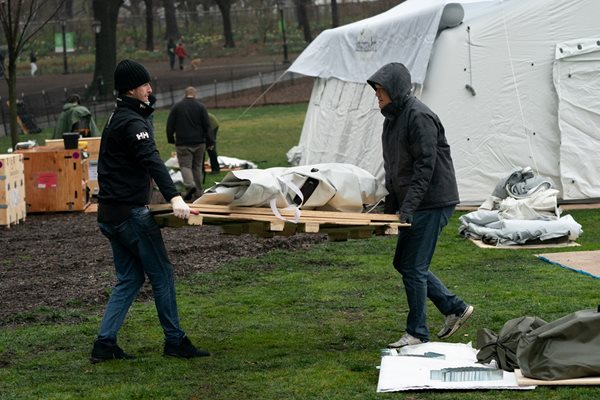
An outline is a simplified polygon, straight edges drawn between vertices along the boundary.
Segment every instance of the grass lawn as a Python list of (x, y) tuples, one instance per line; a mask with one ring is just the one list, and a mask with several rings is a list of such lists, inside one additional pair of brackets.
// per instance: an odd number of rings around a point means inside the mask
[[(136, 360), (90, 364), (88, 358), (102, 310), (93, 310), (83, 322), (75, 324), (60, 323), (0, 329), (0, 399), (341, 399), (600, 399), (600, 389), (593, 387), (539, 387), (533, 391), (431, 391), (376, 394), (381, 347), (402, 335), (407, 307), (400, 278), (391, 265), (396, 238), (376, 237), (370, 239), (323, 243), (308, 250), (290, 252), (276, 251), (258, 259), (242, 259), (226, 265), (213, 273), (200, 274), (178, 282), (178, 297), (182, 321), (193, 342), (211, 351), (212, 357), (192, 360), (165, 359), (160, 355), (162, 334), (152, 302), (136, 302), (120, 333), (120, 343), (125, 350), (138, 356)], [(550, 321), (577, 310), (598, 306), (600, 281), (539, 261), (534, 250), (505, 250), (481, 249), (458, 236), (458, 211), (443, 233), (431, 268), (454, 291), (476, 307), (474, 317), (449, 341), (467, 343), (475, 340), (478, 328), (488, 328), (497, 332), (507, 320), (524, 315), (535, 315)], [(285, 164), (285, 152), (297, 142), (306, 105), (256, 108), (239, 118), (244, 110), (215, 110), (222, 123), (219, 140), (221, 154), (257, 161), (261, 168)], [(584, 228), (577, 250), (600, 250), (600, 227), (595, 209), (569, 212)], [(430, 305), (429, 324), (433, 331), (442, 325), (442, 316)], [(164, 116), (159, 112), (155, 118), (157, 132), (164, 132)]]

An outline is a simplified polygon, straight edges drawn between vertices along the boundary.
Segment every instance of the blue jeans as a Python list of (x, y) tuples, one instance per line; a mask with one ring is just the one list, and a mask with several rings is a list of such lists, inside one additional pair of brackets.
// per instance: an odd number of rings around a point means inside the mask
[(453, 212), (454, 206), (439, 208), (417, 211), (414, 215), (410, 229), (400, 229), (393, 264), (397, 271), (401, 273), (409, 307), (406, 332), (424, 341), (429, 341), (429, 332), (426, 321), (426, 302), (428, 297), (443, 315), (461, 313), (467, 306), (462, 300), (448, 290), (442, 282), (428, 269), (441, 231), (447, 224)]
[(138, 207), (131, 210), (128, 218), (119, 225), (114, 225), (102, 223), (98, 224), (101, 231), (110, 241), (113, 253), (117, 282), (114, 287), (106, 307), (99, 331), (98, 340), (116, 344), (117, 334), (132, 303), (135, 299), (147, 275), (151, 284), (157, 313), (167, 342), (178, 343), (185, 335), (184, 331), (180, 328), (174, 282), (173, 267), (169, 260), (159, 227), (146, 207)]

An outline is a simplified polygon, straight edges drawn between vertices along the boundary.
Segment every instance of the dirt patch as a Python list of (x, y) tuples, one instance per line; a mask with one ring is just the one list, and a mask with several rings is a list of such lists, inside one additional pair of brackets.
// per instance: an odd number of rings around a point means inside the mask
[[(60, 309), (105, 306), (108, 292), (115, 282), (111, 251), (107, 239), (102, 236), (97, 227), (95, 213), (51, 213), (28, 215), (26, 221), (8, 228), (0, 226), (0, 326), (4, 326), (40, 322), (57, 318), (53, 310)], [(220, 228), (212, 226), (178, 228), (163, 228), (163, 236), (177, 277), (181, 279), (199, 273), (214, 271), (226, 262), (241, 257), (257, 257), (275, 249), (300, 249), (326, 240), (326, 235), (310, 234), (301, 234), (289, 237), (260, 238), (250, 235), (232, 236), (220, 234)], [(277, 85), (257, 102), (262, 90), (258, 88), (216, 98), (218, 107), (244, 107), (256, 103), (256, 105), (307, 102), (312, 88), (312, 79), (305, 78)], [(23, 79), (21, 83), (30, 90), (49, 82), (58, 81), (57, 77), (41, 76), (34, 79)], [(79, 82), (72, 74), (68, 81), (73, 87), (89, 80), (91, 76), (79, 77)], [(151, 290), (146, 286), (139, 295), (148, 301), (151, 297)], [(241, 64), (241, 60), (226, 60), (227, 65)], [(175, 72), (164, 70), (162, 76), (175, 76)], [(207, 61), (206, 66), (225, 60)], [(159, 66), (155, 64), (154, 69), (159, 71)], [(207, 102), (208, 107), (215, 105)]]
[[(3, 254), (0, 263), (0, 326), (16, 325), (55, 319), (52, 310), (59, 309), (89, 307), (102, 308), (107, 300), (107, 293), (115, 282), (112, 255), (108, 241), (98, 230), (95, 213), (53, 213), (29, 215), (25, 221), (7, 228), (1, 226), (0, 245)], [(241, 257), (257, 257), (276, 249), (302, 249), (326, 240), (326, 236), (317, 234), (300, 234), (289, 237), (260, 238), (252, 235), (235, 236), (222, 234), (217, 226), (197, 226), (178, 228), (163, 228), (162, 232), (177, 279), (184, 279), (195, 274), (215, 271), (226, 262)], [(144, 300), (151, 300), (151, 291), (147, 284), (139, 295)]]

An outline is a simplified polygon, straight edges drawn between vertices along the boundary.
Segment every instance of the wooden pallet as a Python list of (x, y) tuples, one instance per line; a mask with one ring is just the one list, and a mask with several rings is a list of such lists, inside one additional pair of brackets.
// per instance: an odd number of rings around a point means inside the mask
[(248, 207), (235, 207), (219, 205), (199, 204), (191, 204), (192, 214), (187, 221), (175, 217), (172, 213), (171, 206), (166, 204), (149, 206), (160, 226), (179, 227), (187, 225), (220, 225), (225, 234), (238, 234), (249, 233), (264, 237), (271, 237), (275, 235), (291, 236), (297, 233), (326, 233), (331, 241), (366, 238), (376, 235), (394, 235), (398, 233), (398, 229), (411, 225), (400, 222), (397, 215), (383, 214), (351, 213), (346, 212), (328, 211), (301, 210), (299, 219), (295, 222), (295, 215), (293, 210), (279, 210), (285, 221), (275, 216), (270, 208)]

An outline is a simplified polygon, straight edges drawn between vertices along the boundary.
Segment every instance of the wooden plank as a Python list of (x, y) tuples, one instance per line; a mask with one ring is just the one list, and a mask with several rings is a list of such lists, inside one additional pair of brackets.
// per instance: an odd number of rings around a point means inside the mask
[(519, 386), (549, 385), (554, 386), (596, 385), (600, 385), (600, 377), (595, 376), (591, 377), (569, 379), (557, 380), (541, 380), (530, 378), (523, 376), (520, 369), (515, 369), (514, 371), (517, 382)]
[[(351, 238), (361, 239), (370, 237), (374, 235), (390, 235), (397, 234), (399, 228), (411, 225), (400, 223), (397, 215), (337, 212), (312, 210), (302, 211), (299, 219), (294, 223), (293, 212), (289, 210), (285, 220), (275, 216), (270, 208), (250, 207), (235, 207), (219, 205), (190, 204), (193, 214), (188, 221), (189, 225), (217, 224), (222, 226), (224, 233), (231, 234), (253, 233), (257, 235), (270, 237), (275, 234), (288, 236), (297, 233), (323, 233), (328, 235), (331, 241), (347, 240)], [(172, 214), (171, 206), (167, 204), (149, 206), (155, 216)]]

